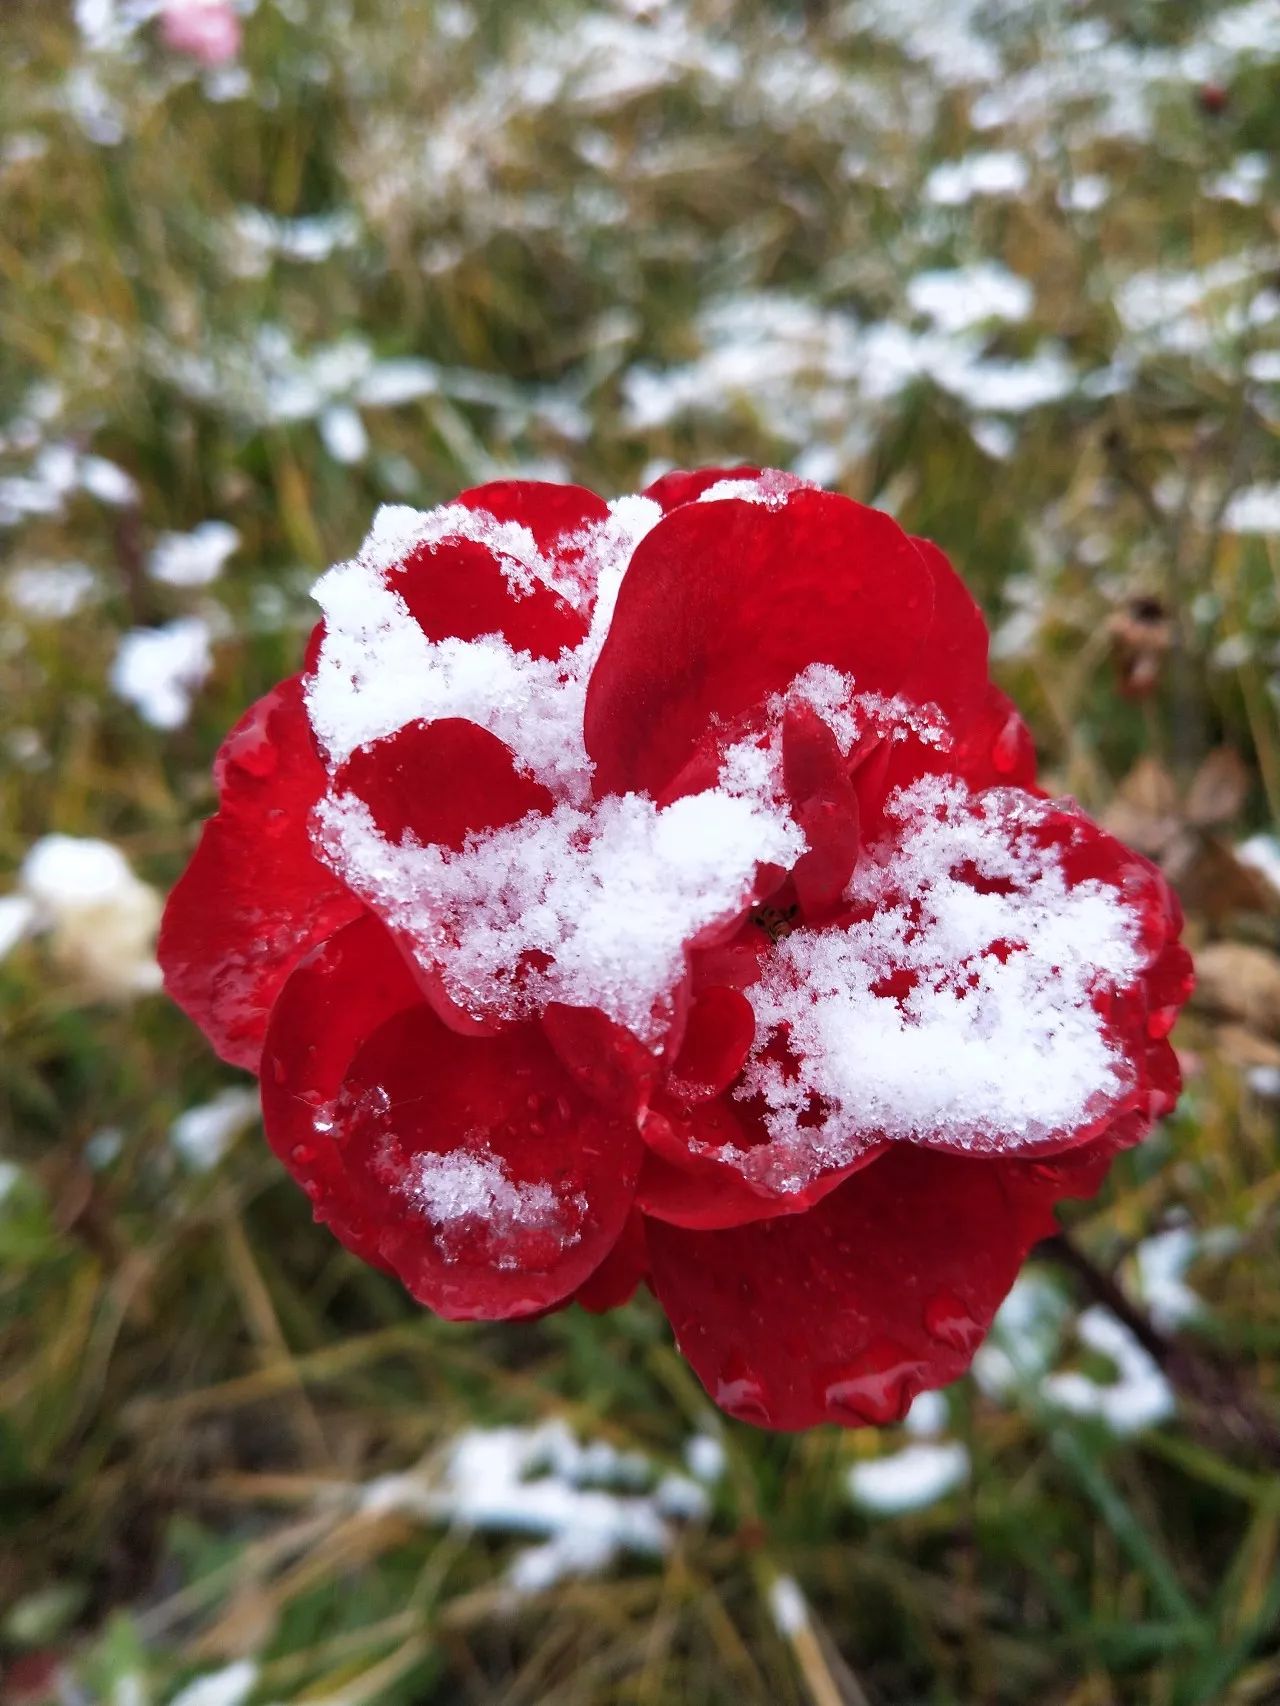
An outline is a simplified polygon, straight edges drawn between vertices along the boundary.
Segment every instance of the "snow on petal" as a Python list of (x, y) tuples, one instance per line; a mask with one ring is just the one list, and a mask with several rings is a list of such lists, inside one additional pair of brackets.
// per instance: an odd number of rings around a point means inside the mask
[(550, 1001), (597, 1008), (648, 1042), (661, 1035), (668, 1003), (684, 973), (685, 947), (702, 929), (731, 919), (749, 901), (758, 865), (791, 865), (805, 849), (804, 837), (783, 807), (721, 785), (658, 807), (644, 795), (610, 796), (585, 809), (566, 804), (470, 839), (460, 852), (419, 844), (411, 834), (393, 845), (377, 831), (367, 807), (353, 795), (328, 796), (316, 811), (317, 851), (346, 882), (412, 943), (425, 964), (437, 966), (452, 1000), (472, 1013), (512, 1019), (538, 1011)]
[[(326, 630), (315, 673), (307, 684), (307, 705), (313, 728), (335, 767), (359, 747), (417, 720), (462, 716), (500, 737), (531, 772), (560, 796), (581, 801), (587, 792), (590, 769), (583, 744), (582, 720), (587, 678), (604, 640), (617, 591), (636, 543), (661, 516), (656, 503), (631, 496), (611, 503), (609, 519), (567, 536), (554, 560), (543, 555), (527, 527), (455, 503), (427, 513), (396, 505), (382, 508), (358, 557), (328, 572), (316, 585), (315, 596), (325, 614)], [(581, 644), (558, 659), (534, 658), (497, 635), (429, 641), (386, 576), (413, 551), (457, 540), (480, 544), (492, 552), (505, 573), (512, 598), (517, 600), (538, 585), (549, 587), (576, 608), (592, 607), (591, 628)]]
[[(797, 1191), (825, 1167), (847, 1164), (872, 1138), (945, 1140), (977, 1151), (1030, 1146), (1094, 1117), (1127, 1088), (1128, 1064), (1106, 1037), (1093, 1000), (1097, 989), (1127, 985), (1141, 968), (1133, 920), (1120, 890), (1097, 880), (1068, 884), (1054, 846), (1042, 847), (1030, 834), (1045, 808), (1010, 789), (970, 797), (959, 783), (927, 778), (889, 801), (893, 833), (858, 867), (848, 897), (868, 914), (842, 928), (797, 931), (780, 941), (759, 982), (747, 991), (757, 1018), (756, 1044), (738, 1094), (764, 1100), (764, 1122), (774, 1141), (741, 1159), (769, 1176), (775, 1188)], [(769, 1053), (769, 1040), (783, 1034), (799, 1072)], [(825, 1115), (817, 1126), (807, 1116), (816, 1099)], [(981, 889), (965, 876), (966, 867), (983, 879)]]

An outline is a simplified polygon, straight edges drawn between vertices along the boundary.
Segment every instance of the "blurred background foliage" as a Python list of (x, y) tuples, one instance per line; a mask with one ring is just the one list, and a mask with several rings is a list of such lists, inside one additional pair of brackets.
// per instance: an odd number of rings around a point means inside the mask
[[(0, 26), (0, 1043), (0, 1688), (6, 1701), (655, 1703), (1242, 1706), (1280, 1700), (1280, 1497), (1273, 1422), (1280, 1383), (1280, 887), (1280, 600), (1280, 5), (1104, 0), (239, 0), (243, 45), (216, 65), (165, 47), (161, 0), (8, 0)], [(179, 872), (213, 796), (207, 767), (221, 735), (252, 697), (298, 665), (316, 572), (356, 549), (379, 502), (431, 505), (484, 478), (516, 473), (625, 492), (671, 464), (781, 464), (882, 507), (946, 547), (992, 619), (996, 672), (1033, 724), (1048, 777), (1165, 865), (1187, 901), (1202, 993), (1178, 1035), (1189, 1082), (1180, 1112), (1069, 1218), (1081, 1263), (1037, 1262), (974, 1376), (897, 1429), (771, 1437), (716, 1419), (646, 1298), (603, 1320), (574, 1311), (526, 1327), (450, 1327), (426, 1316), (322, 1233), (259, 1139), (251, 1094), (151, 987), (155, 897)], [(531, 1517), (520, 1476), (548, 1496)]]

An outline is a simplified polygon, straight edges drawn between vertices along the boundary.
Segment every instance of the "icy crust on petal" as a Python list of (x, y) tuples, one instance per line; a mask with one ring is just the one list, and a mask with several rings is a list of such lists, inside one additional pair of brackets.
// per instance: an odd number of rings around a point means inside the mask
[[(582, 725), (587, 679), (605, 638), (621, 579), (637, 543), (661, 516), (660, 506), (648, 499), (627, 496), (609, 505), (609, 518), (566, 535), (553, 557), (540, 551), (529, 528), (454, 503), (426, 513), (398, 506), (381, 509), (359, 556), (322, 576), (313, 592), (325, 615), (325, 633), (305, 695), (312, 728), (333, 769), (359, 748), (417, 719), (466, 718), (502, 738), (528, 770), (561, 798), (582, 802), (588, 793), (591, 768), (583, 743)], [(592, 617), (583, 643), (554, 659), (533, 657), (496, 633), (471, 639), (428, 639), (388, 575), (414, 551), (459, 542), (484, 545), (502, 567), (513, 602), (546, 586)]]
[(380, 834), (365, 803), (352, 794), (329, 796), (316, 810), (320, 853), (442, 979), (449, 998), (475, 1017), (512, 1020), (538, 1013), (551, 1001), (597, 1009), (647, 1042), (658, 1041), (666, 1025), (671, 997), (686, 972), (685, 948), (702, 930), (731, 921), (750, 903), (761, 865), (788, 866), (805, 850), (804, 837), (784, 807), (774, 802), (767, 758), (762, 763), (726, 762), (726, 775), (750, 786), (735, 792), (732, 783), (686, 796), (660, 809), (644, 795), (611, 796), (585, 808), (562, 803), (547, 814), (531, 813), (516, 823), (470, 838), (458, 852), (406, 836), (394, 845)]
[(950, 778), (927, 777), (893, 795), (886, 808), (891, 832), (860, 864), (847, 895), (860, 917), (840, 928), (798, 931), (780, 941), (747, 994), (756, 1015), (756, 1039), (736, 1095), (756, 1100), (772, 1142), (739, 1156), (718, 1152), (775, 1189), (794, 1192), (882, 1139), (932, 1141), (979, 1152), (1024, 1150), (1062, 1139), (1117, 1110), (1136, 1089), (1136, 1066), (1105, 1020), (1106, 999), (1131, 987), (1145, 966), (1137, 904), (1120, 886), (1094, 878), (1071, 882), (1062, 866), (1062, 848), (1043, 833), (1051, 815), (1064, 809), (1014, 790), (994, 789), (975, 796)]

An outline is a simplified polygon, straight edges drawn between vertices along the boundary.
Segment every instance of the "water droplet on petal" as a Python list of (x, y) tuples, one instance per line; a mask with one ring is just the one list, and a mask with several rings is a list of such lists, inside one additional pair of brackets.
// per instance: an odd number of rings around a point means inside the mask
[(1162, 1040), (1170, 1034), (1178, 1017), (1178, 1006), (1169, 1006), (1155, 1009), (1150, 1012), (1147, 1019), (1146, 1028), (1148, 1037), (1154, 1041)]
[(993, 768), (999, 775), (1011, 775), (1017, 767), (1021, 743), (1021, 722), (1016, 713), (1011, 713), (993, 743), (991, 758)]
[(306, 1166), (315, 1159), (316, 1152), (311, 1146), (304, 1144), (295, 1144), (290, 1151), (290, 1161), (297, 1166)]
[(919, 1377), (926, 1365), (892, 1340), (876, 1339), (824, 1391), (824, 1401), (831, 1419), (850, 1425), (881, 1426), (901, 1420), (920, 1386)]
[(721, 1372), (714, 1400), (720, 1408), (742, 1420), (763, 1426), (770, 1426), (772, 1418), (766, 1402), (764, 1387), (739, 1352), (730, 1354)]
[(924, 1325), (931, 1336), (948, 1347), (964, 1354), (971, 1352), (981, 1340), (983, 1332), (968, 1306), (953, 1291), (941, 1290), (928, 1300), (924, 1310)]

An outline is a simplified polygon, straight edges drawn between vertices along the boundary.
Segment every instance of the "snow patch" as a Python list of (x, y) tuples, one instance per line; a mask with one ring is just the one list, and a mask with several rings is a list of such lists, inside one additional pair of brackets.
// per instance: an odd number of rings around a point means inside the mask
[(888, 1455), (851, 1465), (846, 1482), (853, 1502), (865, 1510), (878, 1515), (896, 1515), (927, 1508), (962, 1486), (970, 1473), (969, 1453), (961, 1442), (914, 1443)]
[(167, 532), (158, 538), (150, 556), (148, 571), (152, 578), (164, 584), (185, 588), (206, 586), (217, 579), (229, 558), (240, 545), (240, 534), (236, 528), (221, 520), (206, 520), (189, 532)]
[[(891, 835), (865, 855), (847, 893), (866, 916), (840, 930), (798, 931), (782, 939), (748, 995), (756, 1015), (756, 1039), (738, 1095), (761, 1098), (772, 1143), (733, 1156), (735, 1163), (781, 1190), (799, 1190), (823, 1168), (848, 1163), (872, 1141), (937, 1137), (974, 1150), (1030, 1148), (1091, 1117), (1128, 1088), (1124, 1061), (1106, 1039), (1092, 1001), (1096, 991), (1125, 986), (1140, 968), (1132, 918), (1120, 893), (1101, 881), (1067, 884), (1055, 846), (1040, 847), (1034, 834), (1046, 808), (1011, 789), (970, 796), (955, 782), (927, 778), (890, 798)], [(768, 1048), (779, 1035), (789, 1039), (785, 1065)]]
[(221, 1161), (235, 1139), (258, 1118), (259, 1106), (257, 1092), (241, 1087), (228, 1087), (208, 1102), (192, 1107), (179, 1116), (170, 1127), (169, 1141), (184, 1163), (197, 1172), (209, 1172)]
[(122, 636), (109, 675), (111, 687), (121, 699), (134, 707), (145, 722), (163, 731), (180, 728), (190, 716), (194, 699), (213, 669), (210, 624), (201, 617), (189, 616), (176, 619), (160, 627), (134, 629)]
[(619, 1451), (604, 1440), (580, 1444), (561, 1421), (551, 1421), (535, 1428), (473, 1429), (453, 1441), (439, 1477), (434, 1483), (416, 1475), (392, 1475), (368, 1484), (360, 1493), (360, 1508), (370, 1517), (397, 1510), (427, 1521), (448, 1521), (467, 1529), (545, 1537), (542, 1544), (519, 1552), (506, 1572), (507, 1585), (517, 1597), (542, 1592), (567, 1577), (596, 1575), (610, 1568), (626, 1553), (647, 1557), (665, 1556), (673, 1542), (673, 1507), (691, 1502), (674, 1495), (673, 1483), (684, 1482), (699, 1516), (705, 1511), (705, 1496), (697, 1485), (673, 1474), (661, 1478), (651, 1493), (639, 1491), (655, 1481), (653, 1466), (640, 1453)]

